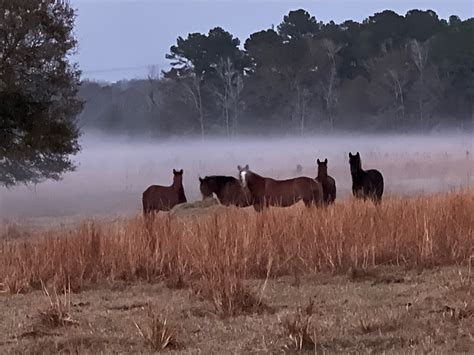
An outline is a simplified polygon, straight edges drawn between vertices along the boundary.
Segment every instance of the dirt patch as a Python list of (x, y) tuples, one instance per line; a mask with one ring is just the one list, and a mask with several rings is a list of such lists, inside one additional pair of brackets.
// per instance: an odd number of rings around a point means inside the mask
[[(472, 284), (466, 286), (467, 268), (448, 267), (417, 272), (395, 267), (379, 267), (373, 277), (354, 282), (344, 274), (319, 273), (302, 275), (298, 287), (293, 286), (295, 280), (291, 276), (269, 279), (264, 292), (264, 300), (275, 312), (253, 313), (223, 318), (216, 314), (212, 302), (197, 295), (190, 289), (169, 289), (165, 283), (138, 283), (122, 286), (118, 292), (113, 284), (100, 286), (81, 293), (70, 295), (71, 306), (68, 310), (70, 316), (77, 324), (50, 329), (31, 329), (38, 311), (50, 305), (41, 291), (18, 295), (0, 294), (0, 312), (3, 316), (0, 326), (0, 353), (8, 354), (71, 353), (152, 353), (150, 342), (139, 333), (135, 324), (140, 325), (144, 332), (149, 321), (149, 306), (153, 310), (153, 314), (172, 331), (173, 338), (180, 346), (166, 350), (175, 353), (276, 353), (294, 350), (294, 343), (299, 333), (303, 334), (305, 349), (322, 352), (385, 352), (389, 353), (426, 352), (450, 353), (455, 352), (474, 352), (474, 323), (473, 319)], [(263, 280), (244, 281), (248, 289), (260, 289)], [(284, 324), (288, 318), (294, 323), (292, 338)], [(305, 311), (311, 298), (311, 312)], [(297, 319), (298, 312), (304, 315)]]

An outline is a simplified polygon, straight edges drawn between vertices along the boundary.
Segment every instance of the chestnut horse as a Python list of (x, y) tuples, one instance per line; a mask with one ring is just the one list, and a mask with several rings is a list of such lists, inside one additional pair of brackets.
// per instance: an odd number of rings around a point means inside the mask
[(328, 161), (326, 158), (322, 163), (318, 158), (317, 160), (318, 170), (318, 174), (316, 180), (320, 182), (322, 186), (323, 190), (323, 199), (326, 204), (330, 204), (334, 202), (336, 198), (336, 184), (334, 178), (327, 174), (327, 167)]
[(182, 182), (183, 174), (183, 170), (177, 171), (173, 168), (173, 182), (171, 186), (150, 185), (143, 193), (142, 198), (143, 212), (145, 217), (153, 212), (165, 211), (169, 211), (176, 205), (182, 203), (187, 202)]
[(352, 191), (354, 196), (358, 198), (365, 199), (369, 198), (376, 204), (381, 202), (384, 186), (383, 176), (379, 171), (374, 169), (368, 170), (363, 170), (359, 151), (353, 156), (349, 151), (349, 161), (352, 179)]
[(211, 197), (213, 193), (215, 193), (221, 204), (228, 206), (233, 205), (240, 207), (246, 207), (252, 204), (250, 191), (243, 188), (238, 179), (231, 176), (219, 176), (215, 175), (213, 176), (207, 176), (203, 178), (199, 177), (200, 185), (200, 190), (203, 198)]
[(247, 164), (244, 168), (238, 166), (239, 174), (241, 183), (244, 188), (248, 188), (251, 193), (255, 210), (260, 212), (264, 207), (273, 206), (287, 207), (294, 204), (301, 200), (308, 206), (313, 205), (321, 206), (323, 199), (323, 192), (321, 184), (317, 181), (309, 177), (299, 177), (286, 180), (276, 180), (271, 178), (263, 177), (251, 171)]

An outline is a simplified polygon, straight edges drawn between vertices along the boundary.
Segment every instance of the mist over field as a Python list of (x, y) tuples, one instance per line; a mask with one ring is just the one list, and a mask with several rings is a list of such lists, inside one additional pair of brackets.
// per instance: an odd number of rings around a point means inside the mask
[(66, 175), (62, 181), (48, 181), (31, 187), (19, 186), (8, 190), (4, 188), (0, 190), (0, 215), (5, 218), (64, 217), (97, 217), (141, 213), (141, 194), (151, 184), (169, 185), (172, 181), (172, 168), (184, 169), (184, 186), (188, 202), (200, 199), (198, 176), (218, 174), (237, 176), (237, 165), (249, 164), (251, 169), (262, 175), (282, 179), (297, 176), (296, 165), (301, 164), (303, 168), (301, 175), (316, 177), (316, 159), (329, 159), (329, 172), (336, 180), (339, 200), (350, 198), (351, 181), (347, 156), (349, 151), (361, 153), (364, 169), (375, 168), (382, 170), (385, 180), (385, 196), (446, 191), (473, 185), (472, 136), (465, 134), (443, 134), (426, 136), (414, 135), (361, 135), (339, 134), (331, 136), (291, 137), (264, 138), (260, 137), (198, 139), (182, 138), (151, 141), (146, 139), (108, 136), (86, 132), (81, 139), (82, 150), (74, 159), (77, 163), (77, 171)]

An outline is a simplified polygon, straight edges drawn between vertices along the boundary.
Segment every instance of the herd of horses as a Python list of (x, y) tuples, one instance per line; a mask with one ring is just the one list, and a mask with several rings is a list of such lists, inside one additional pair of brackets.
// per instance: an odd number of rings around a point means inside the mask
[[(239, 178), (218, 175), (199, 177), (200, 189), (203, 199), (216, 196), (220, 203), (227, 206), (232, 205), (239, 207), (253, 206), (256, 211), (260, 211), (269, 206), (287, 207), (301, 201), (307, 206), (326, 206), (335, 202), (336, 196), (336, 182), (328, 173), (328, 160), (321, 161), (317, 159), (318, 174), (316, 178), (302, 176), (284, 180), (278, 180), (268, 177), (264, 177), (250, 170), (249, 165), (244, 167), (238, 166)], [(183, 184), (183, 170), (173, 170), (173, 182), (171, 186), (151, 185), (143, 193), (142, 198), (143, 212), (145, 217), (153, 213), (170, 210), (176, 205), (187, 202)], [(352, 181), (352, 191), (355, 198), (369, 199), (377, 204), (381, 202), (384, 186), (383, 176), (377, 169), (363, 170), (359, 151), (355, 154), (349, 153), (349, 162)]]

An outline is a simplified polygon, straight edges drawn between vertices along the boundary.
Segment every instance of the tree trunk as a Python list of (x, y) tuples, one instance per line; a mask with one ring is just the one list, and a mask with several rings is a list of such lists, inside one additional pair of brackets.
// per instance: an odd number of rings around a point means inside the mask
[(198, 93), (198, 108), (200, 125), (201, 135), (201, 139), (204, 140), (204, 120), (202, 106), (202, 102), (201, 93), (200, 82), (198, 85), (197, 95)]

